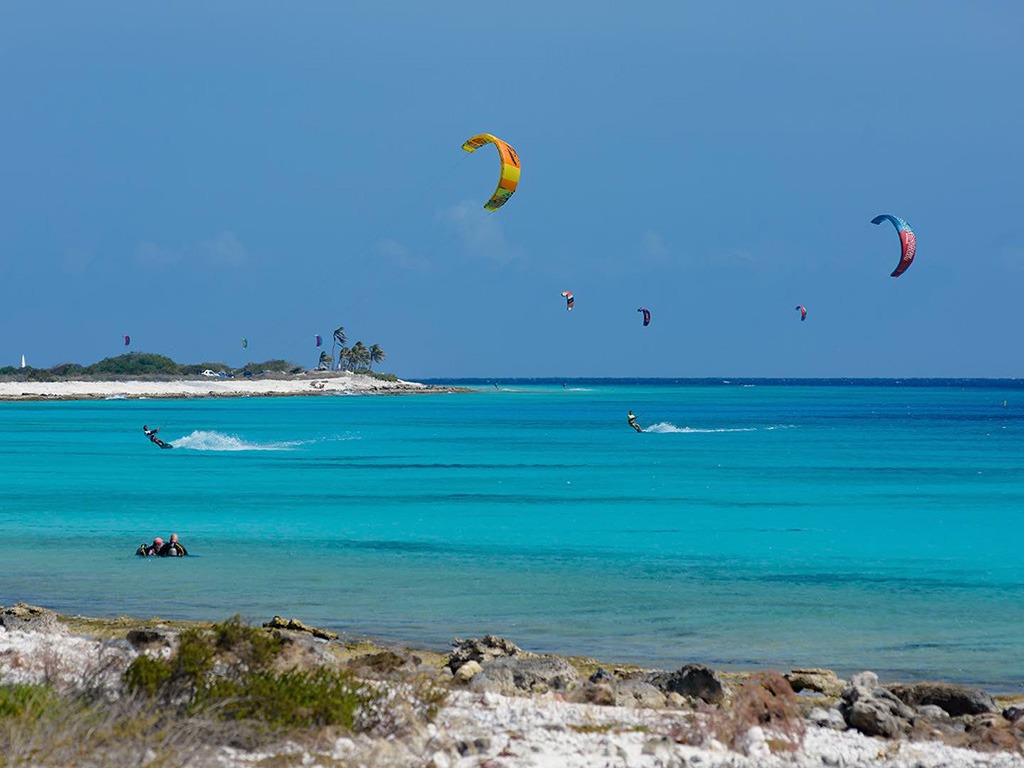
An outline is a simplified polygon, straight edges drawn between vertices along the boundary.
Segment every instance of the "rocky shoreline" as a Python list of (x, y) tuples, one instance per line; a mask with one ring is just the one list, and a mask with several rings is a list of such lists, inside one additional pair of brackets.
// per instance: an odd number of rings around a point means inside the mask
[[(303, 669), (344, 668), (387, 688), (399, 700), (416, 680), (443, 691), (445, 702), (431, 719), (404, 719), (386, 732), (339, 733), (314, 745), (290, 739), (254, 750), (225, 744), (198, 745), (182, 765), (212, 766), (297, 765), (350, 766), (430, 766), (434, 768), (493, 768), (627, 766), (631, 768), (817, 766), (888, 766), (892, 768), (938, 768), (942, 766), (1024, 768), (1024, 697), (993, 697), (982, 691), (944, 683), (882, 684), (869, 670), (843, 680), (827, 669), (803, 669), (780, 673), (728, 674), (688, 663), (672, 671), (607, 667), (594, 660), (532, 654), (497, 636), (454, 641), (452, 653), (440, 654), (350, 641), (291, 619), (273, 618), (262, 628), (288, 649), (288, 663)], [(0, 681), (4, 686), (49, 683), (66, 692), (87, 685), (118, 695), (126, 668), (141, 655), (172, 657), (181, 632), (204, 623), (128, 619), (108, 620), (61, 616), (45, 609), (19, 604), (0, 610)]]

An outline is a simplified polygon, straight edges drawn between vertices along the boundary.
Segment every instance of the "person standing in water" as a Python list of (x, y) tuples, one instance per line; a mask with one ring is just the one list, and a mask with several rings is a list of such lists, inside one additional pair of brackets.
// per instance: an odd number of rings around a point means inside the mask
[(635, 429), (635, 431), (639, 433), (643, 431), (641, 426), (638, 423), (636, 417), (631, 410), (628, 413), (627, 420), (630, 426)]
[(177, 533), (172, 533), (168, 542), (163, 545), (158, 554), (162, 557), (171, 557), (188, 556), (187, 550), (180, 544)]

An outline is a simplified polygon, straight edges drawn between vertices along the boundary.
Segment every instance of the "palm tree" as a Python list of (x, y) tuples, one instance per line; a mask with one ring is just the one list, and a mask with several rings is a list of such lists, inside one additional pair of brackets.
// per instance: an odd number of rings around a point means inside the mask
[(362, 341), (357, 341), (353, 346), (351, 350), (351, 358), (353, 363), (357, 370), (361, 366), (366, 366), (369, 361), (369, 357), (368, 350), (365, 346)]
[(384, 361), (386, 357), (386, 353), (384, 351), (379, 345), (375, 343), (369, 347), (368, 353), (371, 370), (372, 368), (372, 364), (376, 363), (380, 363)]
[[(343, 326), (340, 326), (334, 330), (331, 354), (332, 358), (332, 368), (333, 366), (335, 346), (339, 346), (344, 349), (345, 345), (347, 342), (347, 337)], [(338, 368), (340, 368), (341, 361), (339, 356), (338, 361)]]
[(343, 346), (339, 349), (338, 358), (338, 370), (348, 370), (352, 361), (351, 350), (348, 346)]
[(317, 368), (318, 371), (324, 371), (329, 370), (333, 364), (333, 357), (329, 355), (326, 350), (321, 351)]

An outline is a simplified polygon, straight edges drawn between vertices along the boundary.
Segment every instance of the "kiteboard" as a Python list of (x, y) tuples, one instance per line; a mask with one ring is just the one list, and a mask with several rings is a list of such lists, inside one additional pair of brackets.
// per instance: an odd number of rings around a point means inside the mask
[(169, 449), (173, 448), (173, 445), (162, 441), (158, 443), (158, 444), (161, 449)]

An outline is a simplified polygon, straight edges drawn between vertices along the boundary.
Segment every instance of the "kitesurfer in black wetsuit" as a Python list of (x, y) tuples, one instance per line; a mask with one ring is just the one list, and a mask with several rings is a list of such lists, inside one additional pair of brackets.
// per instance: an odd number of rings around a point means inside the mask
[(164, 448), (167, 444), (155, 435), (159, 432), (159, 428), (157, 428), (150, 430), (146, 424), (143, 427), (144, 432), (151, 441), (159, 446), (159, 447)]
[(639, 433), (643, 431), (641, 426), (637, 423), (636, 417), (631, 410), (628, 413), (627, 420), (630, 426), (633, 428)]

